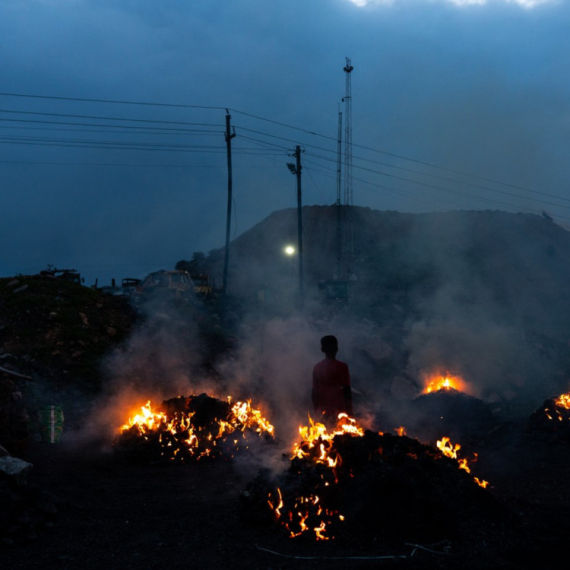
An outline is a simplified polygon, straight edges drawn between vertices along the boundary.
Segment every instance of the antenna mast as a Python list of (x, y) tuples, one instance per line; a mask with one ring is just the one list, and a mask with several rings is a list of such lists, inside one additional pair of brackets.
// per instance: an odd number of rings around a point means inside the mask
[(343, 68), (346, 75), (346, 84), (345, 95), (343, 99), (345, 106), (345, 160), (344, 183), (344, 201), (345, 205), (349, 206), (353, 205), (352, 176), (352, 130), (351, 75), (353, 69), (350, 58), (346, 57), (346, 66)]
[(348, 278), (354, 272), (353, 263), (353, 254), (354, 246), (352, 214), (351, 208), (353, 204), (352, 175), (352, 107), (351, 84), (351, 73), (353, 69), (350, 58), (346, 57), (346, 64), (344, 70), (346, 77), (346, 88), (343, 100), (345, 108), (345, 138), (344, 143), (345, 147), (344, 164), (344, 203), (345, 207), (344, 224), (344, 248), (347, 253), (346, 260), (347, 267), (346, 268)]
[(340, 105), (339, 103), (338, 122), (337, 153), (337, 192), (336, 203), (337, 225), (337, 266), (335, 279), (341, 280), (342, 268), (342, 186), (342, 114), (340, 110)]

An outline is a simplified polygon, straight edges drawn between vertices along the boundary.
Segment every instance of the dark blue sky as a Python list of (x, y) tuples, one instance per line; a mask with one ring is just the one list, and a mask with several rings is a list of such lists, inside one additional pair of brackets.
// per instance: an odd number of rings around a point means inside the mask
[[(0, 5), (0, 175), (2, 200), (0, 235), (0, 276), (37, 272), (49, 264), (78, 268), (90, 283), (129, 276), (138, 277), (224, 244), (227, 188), (224, 130), (226, 107), (230, 110), (237, 137), (233, 141), (235, 209), (231, 235), (237, 236), (274, 210), (296, 206), (295, 179), (285, 167), (296, 144), (302, 145), (304, 204), (332, 204), (336, 199), (336, 140), (339, 104), (345, 90), (345, 56), (352, 58), (354, 204), (379, 209), (411, 212), (480, 209), (550, 213), (562, 225), (570, 224), (567, 147), (570, 141), (570, 33), (570, 10), (564, 2), (547, 2), (534, 6), (498, 0), (463, 5), (444, 0), (376, 2), (341, 0), (217, 0), (169, 0), (4, 0)], [(187, 106), (139, 105), (52, 99), (43, 97), (141, 102)]]

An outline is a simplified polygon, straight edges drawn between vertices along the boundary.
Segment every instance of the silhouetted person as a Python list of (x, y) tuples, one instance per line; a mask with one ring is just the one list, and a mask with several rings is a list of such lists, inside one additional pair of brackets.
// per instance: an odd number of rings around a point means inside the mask
[(335, 359), (338, 351), (338, 342), (335, 336), (329, 335), (321, 338), (321, 350), (325, 355), (325, 359), (315, 365), (313, 371), (312, 399), (315, 412), (320, 418), (335, 421), (340, 413), (345, 413), (353, 417), (352, 396), (348, 365)]

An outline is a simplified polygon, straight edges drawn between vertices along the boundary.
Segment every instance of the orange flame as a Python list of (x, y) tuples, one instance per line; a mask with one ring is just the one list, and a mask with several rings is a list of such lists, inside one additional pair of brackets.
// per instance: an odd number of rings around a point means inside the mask
[(468, 384), (460, 377), (447, 374), (448, 375), (436, 375), (427, 378), (425, 384), (422, 394), (426, 394), (443, 390), (447, 390), (454, 389), (463, 392), (469, 393)]
[[(186, 449), (190, 455), (197, 458), (210, 456), (213, 447), (217, 445), (217, 440), (236, 431), (243, 434), (246, 429), (252, 430), (259, 436), (263, 434), (274, 435), (274, 426), (263, 417), (260, 411), (251, 407), (251, 401), (243, 402), (236, 402), (231, 408), (231, 412), (227, 420), (218, 420), (214, 432), (197, 428), (190, 422), (195, 413), (179, 413), (170, 418), (163, 412), (153, 410), (150, 400), (141, 409), (141, 413), (133, 416), (118, 430), (121, 434), (134, 429), (139, 436), (146, 439), (152, 435), (158, 436), (158, 441), (162, 448), (172, 448), (166, 455), (169, 459), (174, 460), (181, 449)], [(238, 447), (239, 440), (234, 439), (234, 448)], [(231, 397), (227, 400), (231, 404)]]
[(566, 393), (559, 396), (555, 401), (556, 406), (570, 410), (570, 393)]
[(544, 410), (545, 415), (547, 416), (549, 420), (557, 420), (561, 422), (570, 421), (570, 416), (567, 410), (570, 410), (570, 393), (566, 393), (561, 395), (556, 398), (553, 398), (554, 406), (549, 404)]
[[(448, 457), (457, 461), (460, 469), (464, 469), (467, 473), (471, 473), (468, 459), (458, 457), (458, 452), (462, 447), (458, 444), (452, 444), (449, 437), (444, 437), (436, 442), (437, 448), (442, 452), (444, 456)], [(474, 481), (483, 488), (487, 488), (489, 483), (474, 476)], [(475, 454), (472, 463), (477, 460), (477, 455)]]
[[(342, 458), (333, 448), (333, 440), (335, 436), (348, 434), (352, 436), (360, 437), (364, 435), (364, 429), (359, 426), (354, 418), (350, 418), (347, 414), (339, 414), (336, 428), (330, 432), (324, 424), (316, 422), (309, 416), (309, 426), (300, 426), (299, 431), (302, 440), (294, 444), (292, 458), (304, 459), (327, 466), (333, 473), (334, 483), (338, 483), (336, 470), (342, 463)], [(315, 540), (328, 540), (332, 538), (326, 534), (334, 518), (344, 522), (345, 517), (337, 512), (322, 508), (320, 497), (316, 495), (300, 496), (295, 498), (293, 506), (286, 514), (282, 513), (283, 501), (280, 489), (277, 489), (277, 497), (272, 497), (271, 493), (268, 502), (276, 517), (285, 527), (292, 538), (307, 533), (314, 533)], [(329, 482), (325, 481), (324, 486), (329, 486)]]

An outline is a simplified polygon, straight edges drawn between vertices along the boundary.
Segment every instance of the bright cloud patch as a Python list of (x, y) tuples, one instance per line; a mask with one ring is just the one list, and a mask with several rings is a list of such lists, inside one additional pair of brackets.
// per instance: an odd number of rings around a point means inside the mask
[[(452, 3), (459, 6), (472, 5), (484, 5), (495, 1), (500, 2), (500, 1), (512, 4), (516, 4), (524, 8), (533, 8), (542, 5), (555, 3), (559, 0), (441, 0), (443, 1)], [(369, 5), (390, 5), (399, 0), (350, 0), (355, 6), (362, 7)]]

